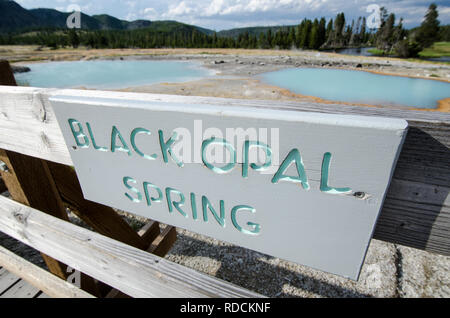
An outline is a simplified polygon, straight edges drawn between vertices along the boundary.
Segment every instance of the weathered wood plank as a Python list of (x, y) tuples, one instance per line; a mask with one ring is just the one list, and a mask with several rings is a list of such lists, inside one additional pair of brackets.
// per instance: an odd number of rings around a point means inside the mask
[[(61, 298), (89, 298), (94, 297), (73, 285), (53, 275), (41, 268), (31, 263), (0, 246), (0, 264), (12, 274), (21, 277), (23, 280), (36, 287), (36, 289), (44, 292), (46, 296)], [(0, 272), (0, 281), (2, 276)]]
[(173, 245), (176, 240), (177, 236), (176, 232), (176, 228), (168, 225), (155, 239), (147, 251), (161, 257), (164, 257), (168, 252)]
[(159, 222), (158, 222), (151, 220), (142, 227), (138, 232), (138, 234), (146, 243), (147, 248), (151, 245), (153, 241), (157, 238), (160, 233)]
[[(1, 175), (13, 199), (20, 203), (28, 205), (63, 220), (68, 221), (68, 216), (53, 179), (46, 161), (14, 152), (0, 149), (0, 160), (4, 162), (7, 167), (7, 171), (1, 171)], [(41, 254), (47, 266), (51, 272), (62, 279), (67, 279), (67, 265), (60, 262), (44, 254)], [(92, 278), (82, 275), (81, 282), (82, 288), (98, 296), (97, 286)]]
[[(138, 235), (148, 243), (148, 247), (147, 251), (161, 257), (164, 257), (173, 245), (176, 240), (176, 228), (169, 226), (168, 225), (163, 233), (160, 233), (159, 222), (154, 221), (150, 221), (142, 227), (138, 232)], [(112, 289), (106, 296), (106, 298), (129, 298), (129, 296), (123, 293), (116, 289)]]
[(306, 111), (339, 114), (356, 114), (361, 115), (402, 118), (408, 120), (410, 127), (396, 171), (374, 234), (375, 238), (443, 254), (450, 255), (450, 206), (447, 199), (450, 191), (450, 149), (450, 114), (446, 113), (342, 105), (306, 103), (264, 101), (166, 95), (92, 91), (29, 88), (21, 87), (0, 87), (0, 147), (68, 165), (72, 164), (70, 157), (57, 123), (49, 100), (51, 96), (62, 95), (109, 98), (116, 101), (119, 106), (121, 100), (138, 100), (152, 102), (182, 102), (218, 105), (233, 107), (240, 106), (267, 109)]
[(4, 293), (0, 296), (0, 298), (34, 298), (41, 291), (35, 287), (31, 285), (27, 282), (23, 280), (20, 280), (10, 288)]
[(373, 237), (395, 243), (435, 252), (446, 255), (450, 255), (450, 142), (450, 121), (433, 123), (429, 122), (410, 121), (412, 126), (409, 130), (380, 216)]
[(40, 250), (54, 258), (69, 264), (74, 268), (104, 282), (126, 294), (135, 297), (262, 297), (257, 294), (221, 280), (174, 263), (146, 252), (56, 218), (6, 198), (0, 196), (0, 231), (5, 233), (36, 249)]
[[(13, 199), (24, 204), (34, 207), (64, 220), (68, 220), (67, 214), (48, 167), (47, 162), (41, 159), (28, 156), (18, 153), (0, 149), (0, 158), (5, 166), (0, 172)], [(63, 279), (67, 278), (66, 265), (55, 260), (45, 254), (41, 254), (50, 272)], [(7, 61), (0, 62), (0, 84), (15, 86), (17, 85), (11, 68)], [(90, 278), (82, 274), (81, 281), (82, 288), (98, 294), (96, 283)]]
[(163, 102), (192, 103), (218, 105), (233, 107), (251, 107), (263, 109), (271, 109), (303, 111), (311, 111), (323, 113), (344, 114), (354, 114), (372, 116), (403, 118), (409, 121), (428, 122), (433, 127), (437, 127), (439, 123), (450, 122), (450, 114), (445, 113), (416, 111), (368, 107), (358, 107), (343, 105), (304, 103), (282, 102), (276, 104), (272, 101), (258, 101), (202, 97), (114, 92), (60, 89), (48, 89), (25, 87), (18, 87), (0, 86), (0, 127), (2, 131), (2, 136), (0, 140), (0, 148), (6, 149), (68, 165), (72, 165), (70, 156), (54, 114), (49, 98), (53, 96), (77, 96), (89, 98), (94, 97), (108, 98), (117, 101), (118, 106), (121, 100), (131, 100), (153, 102)]
[(20, 277), (10, 272), (5, 268), (2, 268), (0, 271), (0, 295), (2, 294), (9, 288), (14, 284), (20, 280)]
[[(13, 199), (20, 203), (28, 205), (44, 211), (57, 217), (68, 220), (67, 214), (61, 200), (55, 199), (55, 187), (49, 176), (48, 168), (44, 161), (40, 159), (23, 155), (13, 152), (0, 149), (0, 159), (6, 166), (7, 171), (0, 171), (1, 175), (4, 180)], [(66, 266), (43, 254), (43, 257), (50, 271), (59, 277), (65, 279), (66, 275), (65, 270)]]

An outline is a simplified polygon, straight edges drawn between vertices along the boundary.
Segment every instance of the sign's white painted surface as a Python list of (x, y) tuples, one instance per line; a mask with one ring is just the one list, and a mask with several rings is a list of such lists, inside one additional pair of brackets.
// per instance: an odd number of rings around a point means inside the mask
[[(59, 123), (76, 169), (86, 199), (97, 202), (278, 257), (353, 279), (357, 278), (407, 130), (407, 122), (403, 120), (357, 116), (335, 115), (277, 110), (260, 110), (222, 106), (178, 104), (161, 102), (145, 102), (56, 96), (51, 99)], [(213, 160), (222, 152), (226, 154), (225, 162), (217, 163)], [(257, 151), (261, 154), (257, 162), (254, 156)]]

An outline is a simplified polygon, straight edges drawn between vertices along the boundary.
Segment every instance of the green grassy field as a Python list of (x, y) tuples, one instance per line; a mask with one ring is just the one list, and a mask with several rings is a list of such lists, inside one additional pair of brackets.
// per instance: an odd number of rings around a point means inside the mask
[[(429, 61), (422, 60), (424, 58), (434, 58), (445, 57), (450, 56), (450, 42), (435, 42), (432, 47), (422, 50), (419, 54), (419, 58), (409, 58), (408, 60), (416, 62), (423, 62), (425, 63)], [(368, 50), (368, 52), (376, 56), (387, 56), (387, 54), (382, 50), (375, 48)], [(450, 64), (450, 62), (442, 61), (434, 61), (429, 63), (435, 63)]]
[(376, 56), (383, 56), (387, 54), (382, 50), (375, 48), (371, 49), (369, 49), (368, 52)]
[(446, 56), (450, 56), (450, 42), (435, 42), (432, 47), (424, 49), (424, 50), (419, 53), (419, 56), (423, 58), (436, 58)]

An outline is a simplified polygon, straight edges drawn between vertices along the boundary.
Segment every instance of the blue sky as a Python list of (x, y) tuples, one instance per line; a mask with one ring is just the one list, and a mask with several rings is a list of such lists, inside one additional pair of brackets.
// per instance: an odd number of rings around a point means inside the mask
[[(72, 4), (77, 4), (83, 12), (90, 15), (105, 13), (126, 20), (144, 19), (153, 20), (175, 20), (219, 31), (220, 30), (238, 27), (268, 25), (284, 25), (297, 24), (304, 18), (324, 17), (329, 18), (333, 17), (339, 12), (345, 12), (347, 19), (370, 15), (366, 10), (369, 4), (375, 4), (386, 7), (389, 12), (394, 12), (398, 18), (403, 17), (405, 27), (413, 27), (419, 25), (431, 1), (417, 0), (394, 0), (388, 1), (366, 0), (180, 0), (167, 0), (163, 1), (147, 0), (16, 0), (19, 4), (28, 9), (41, 7), (52, 8), (62, 11), (68, 11), (68, 7)], [(450, 1), (446, 0), (433, 1), (438, 5), (441, 24), (450, 24)]]

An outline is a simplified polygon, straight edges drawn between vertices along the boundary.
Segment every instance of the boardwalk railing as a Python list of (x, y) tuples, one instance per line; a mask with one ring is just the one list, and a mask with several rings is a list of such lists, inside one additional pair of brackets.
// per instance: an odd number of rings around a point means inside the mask
[[(233, 296), (254, 297), (258, 295), (241, 288), (176, 264), (147, 252), (149, 244), (155, 254), (163, 256), (173, 242), (174, 229), (161, 234), (152, 222), (138, 234), (132, 234), (119, 220), (111, 221), (106, 219), (114, 219), (109, 208), (84, 200), (73, 170), (68, 167), (72, 162), (49, 99), (53, 96), (76, 96), (88, 98), (108, 98), (116, 101), (125, 100), (168, 102), (252, 107), (259, 109), (270, 109), (314, 112), (403, 118), (407, 120), (410, 126), (373, 238), (450, 256), (450, 149), (450, 114), (445, 113), (379, 108), (365, 108), (342, 105), (283, 102), (276, 103), (264, 101), (95, 91), (0, 86), (0, 150), (0, 158), (7, 166), (1, 174), (9, 191), (17, 202), (0, 197), (0, 231), (5, 233), (41, 251), (51, 259), (64, 263), (130, 296), (139, 297)], [(99, 234), (76, 226), (62, 220), (61, 207), (68, 204)], [(52, 202), (56, 194), (60, 201)], [(47, 195), (51, 200), (41, 199)], [(48, 267), (57, 275), (57, 270)]]
[(202, 274), (196, 271), (174, 263), (157, 256), (56, 218), (3, 197), (0, 197), (0, 231), (5, 233), (42, 252), (49, 256), (67, 264), (74, 268), (111, 286), (132, 297), (260, 297), (262, 296), (208, 275)]

